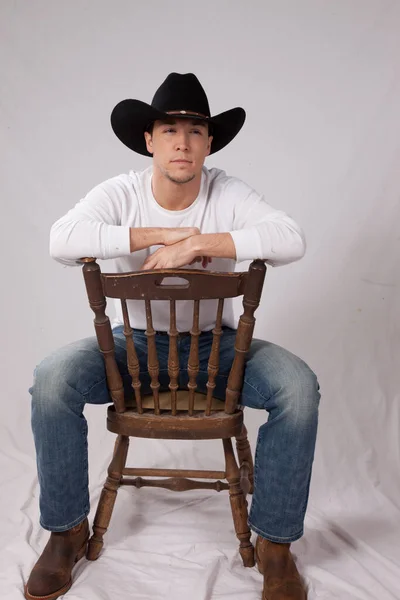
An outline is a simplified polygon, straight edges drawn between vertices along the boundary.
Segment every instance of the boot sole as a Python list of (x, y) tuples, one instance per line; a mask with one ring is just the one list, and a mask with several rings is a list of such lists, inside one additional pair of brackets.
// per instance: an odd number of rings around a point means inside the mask
[[(72, 585), (72, 578), (70, 578), (69, 582), (62, 587), (58, 590), (47, 595), (38, 596), (30, 594), (27, 588), (27, 585), (24, 586), (24, 595), (26, 600), (55, 600), (62, 595), (67, 593)], [(89, 537), (88, 537), (81, 549), (79, 551), (74, 561), (74, 565), (85, 556)]]

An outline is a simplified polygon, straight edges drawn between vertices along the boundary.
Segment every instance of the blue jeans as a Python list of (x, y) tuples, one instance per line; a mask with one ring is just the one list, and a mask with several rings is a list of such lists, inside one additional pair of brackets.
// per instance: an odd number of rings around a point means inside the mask
[[(255, 458), (254, 492), (249, 519), (250, 528), (267, 539), (277, 542), (291, 542), (301, 537), (308, 498), (318, 420), (319, 388), (315, 375), (302, 360), (280, 347), (265, 341), (254, 339), (247, 360), (241, 401), (244, 406), (269, 411), (268, 420), (259, 429)], [(32, 426), (36, 448), (40, 495), (41, 526), (50, 531), (64, 531), (80, 523), (89, 512), (87, 437), (87, 423), (83, 413), (85, 403), (105, 404), (111, 401), (106, 385), (104, 362), (94, 336), (70, 344), (56, 351), (42, 361), (36, 369), (32, 389)], [(229, 370), (233, 359), (235, 330), (225, 328), (221, 341), (220, 370), (215, 391), (216, 396), (223, 399)], [(128, 393), (131, 389), (126, 360), (126, 345), (121, 326), (114, 329), (116, 359)], [(200, 370), (198, 380), (198, 390), (206, 392), (207, 364), (212, 337), (211, 332), (204, 332), (199, 339)], [(147, 372), (147, 341), (143, 331), (136, 330), (134, 335), (144, 389), (150, 392), (149, 379)], [(168, 389), (168, 336), (157, 334), (156, 339), (160, 368), (160, 381), (162, 388)], [(188, 375), (184, 371), (188, 362), (190, 337), (180, 337), (179, 350), (181, 373), (180, 386), (185, 387)]]

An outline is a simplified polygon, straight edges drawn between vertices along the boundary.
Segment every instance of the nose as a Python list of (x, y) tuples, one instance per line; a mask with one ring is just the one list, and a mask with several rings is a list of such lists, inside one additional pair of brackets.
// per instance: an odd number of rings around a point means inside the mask
[(176, 136), (175, 141), (175, 146), (176, 150), (182, 150), (180, 151), (188, 150), (189, 146), (189, 135), (186, 131), (182, 131)]

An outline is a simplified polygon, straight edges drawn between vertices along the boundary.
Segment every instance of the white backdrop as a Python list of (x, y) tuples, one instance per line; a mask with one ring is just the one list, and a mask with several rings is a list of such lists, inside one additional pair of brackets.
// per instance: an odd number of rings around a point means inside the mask
[[(38, 526), (38, 491), (33, 443), (30, 430), (30, 397), (27, 391), (35, 364), (56, 347), (92, 333), (92, 316), (87, 305), (80, 269), (63, 268), (48, 257), (49, 226), (94, 185), (113, 175), (148, 166), (148, 159), (134, 155), (116, 139), (109, 124), (110, 111), (119, 100), (130, 97), (150, 101), (155, 90), (170, 71), (195, 72), (208, 92), (213, 114), (241, 104), (248, 112), (246, 125), (236, 140), (206, 163), (240, 177), (297, 220), (306, 229), (308, 254), (301, 262), (268, 272), (262, 307), (258, 310), (257, 335), (282, 345), (303, 357), (318, 374), (322, 390), (319, 433), (305, 536), (292, 546), (309, 587), (309, 599), (400, 599), (400, 447), (399, 443), (400, 255), (400, 2), (393, 0), (230, 0), (196, 2), (107, 0), (2, 0), (0, 7), (1, 209), (1, 401), (1, 485), (0, 570), (2, 598), (22, 599), (22, 585), (49, 535)], [(262, 578), (255, 570), (241, 567), (226, 495), (192, 492), (176, 496), (169, 491), (122, 489), (119, 494), (104, 552), (96, 563), (80, 562), (76, 574), (68, 599), (175, 599), (260, 598)], [(222, 466), (220, 448), (212, 442), (200, 445), (135, 441), (131, 446), (130, 464)], [(90, 474), (92, 506), (96, 505), (114, 437), (105, 432), (105, 408), (88, 408), (90, 432)], [(264, 415), (247, 410), (246, 417), (253, 446)]]

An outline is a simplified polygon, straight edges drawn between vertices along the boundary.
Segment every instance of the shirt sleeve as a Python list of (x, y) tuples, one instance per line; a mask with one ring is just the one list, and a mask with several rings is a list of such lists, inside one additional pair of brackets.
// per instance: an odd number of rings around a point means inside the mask
[(121, 225), (121, 217), (129, 198), (128, 189), (116, 177), (99, 185), (94, 188), (64, 216), (55, 222), (51, 228), (50, 235), (50, 256), (62, 264), (71, 266), (79, 264), (79, 259), (86, 257), (94, 257), (100, 259), (112, 259), (130, 254), (130, 227)]
[(299, 225), (289, 216), (285, 212), (275, 209), (260, 195), (240, 180), (235, 180), (228, 186), (227, 193), (234, 201), (233, 227), (230, 232), (235, 245), (237, 262), (248, 260), (261, 259), (273, 266), (280, 266), (298, 260), (304, 256), (306, 246), (304, 234)]

